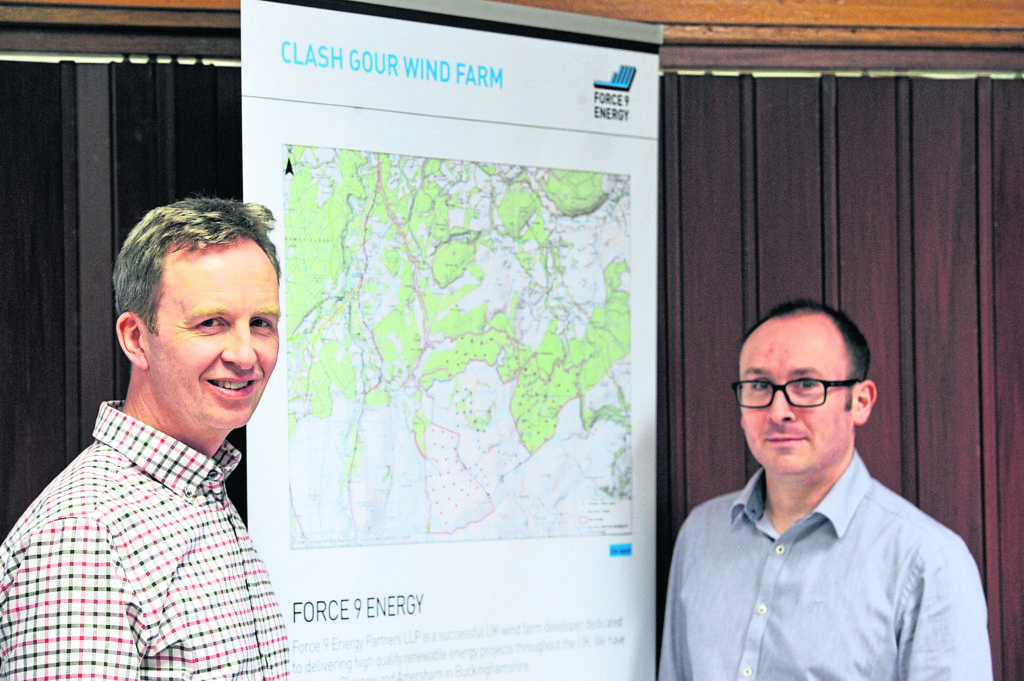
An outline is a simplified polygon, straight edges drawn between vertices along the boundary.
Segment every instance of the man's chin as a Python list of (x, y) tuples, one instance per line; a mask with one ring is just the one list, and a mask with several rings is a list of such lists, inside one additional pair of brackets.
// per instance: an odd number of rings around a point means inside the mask
[(223, 410), (216, 422), (219, 429), (228, 432), (244, 426), (249, 422), (254, 411), (254, 407), (248, 407), (228, 410)]
[(802, 447), (804, 441), (796, 440), (788, 440), (786, 441), (774, 441), (765, 443), (764, 450), (772, 452), (781, 455), (789, 455), (798, 452)]

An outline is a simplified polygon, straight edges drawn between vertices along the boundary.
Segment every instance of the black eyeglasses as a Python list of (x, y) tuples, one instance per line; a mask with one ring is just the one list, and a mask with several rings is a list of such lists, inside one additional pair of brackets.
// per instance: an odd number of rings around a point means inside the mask
[(814, 407), (823, 405), (826, 401), (828, 389), (832, 387), (849, 387), (863, 380), (856, 378), (839, 381), (831, 381), (808, 378), (798, 378), (781, 385), (762, 380), (748, 380), (738, 381), (731, 384), (739, 406), (747, 408), (765, 408), (771, 405), (777, 391), (782, 391), (790, 405), (796, 407)]

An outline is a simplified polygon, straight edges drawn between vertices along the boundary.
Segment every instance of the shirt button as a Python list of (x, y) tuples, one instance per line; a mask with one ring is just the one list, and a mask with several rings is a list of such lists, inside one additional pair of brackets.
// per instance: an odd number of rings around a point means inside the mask
[(778, 555), (782, 555), (786, 552), (785, 546), (780, 544), (776, 546), (775, 550)]
[(746, 667), (748, 668), (743, 669), (742, 673), (744, 677), (749, 678), (753, 675), (753, 672), (752, 668)]
[(768, 609), (766, 605), (764, 604), (760, 604), (757, 608), (757, 614), (762, 616), (766, 614)]

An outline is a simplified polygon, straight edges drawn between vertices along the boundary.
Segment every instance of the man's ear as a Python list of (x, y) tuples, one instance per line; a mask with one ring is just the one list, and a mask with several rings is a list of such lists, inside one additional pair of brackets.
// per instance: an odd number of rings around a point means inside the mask
[(134, 313), (129, 310), (120, 315), (116, 322), (115, 329), (118, 340), (123, 351), (134, 367), (146, 371), (149, 367), (149, 363), (144, 342), (144, 338), (148, 331), (143, 321)]
[(867, 422), (877, 397), (877, 388), (873, 381), (866, 380), (852, 386), (853, 394), (852, 406), (854, 421), (855, 425), (860, 426)]

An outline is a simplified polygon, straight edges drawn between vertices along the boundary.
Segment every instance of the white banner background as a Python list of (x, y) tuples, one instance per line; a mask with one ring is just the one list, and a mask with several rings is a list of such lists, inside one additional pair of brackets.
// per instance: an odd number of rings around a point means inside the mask
[[(658, 60), (656, 52), (605, 47), (253, 0), (242, 0), (243, 155), (246, 200), (267, 204), (278, 218), (277, 245), (286, 269), (283, 148), (290, 145), (622, 175), (629, 176), (629, 277), (631, 331), (629, 400), (632, 473), (629, 533), (480, 541), (449, 541), (295, 549), (291, 548), (291, 509), (286, 320), (282, 321), (282, 347), (278, 368), (247, 431), (249, 527), (270, 571), (289, 631), (293, 678), (350, 680), (475, 679), (644, 681), (655, 676), (655, 482)], [(448, 81), (410, 78), (405, 63), (417, 59), (448, 66)], [(628, 94), (594, 87), (595, 81), (609, 81), (623, 64), (638, 67)], [(468, 82), (463, 64), (486, 76)]]

